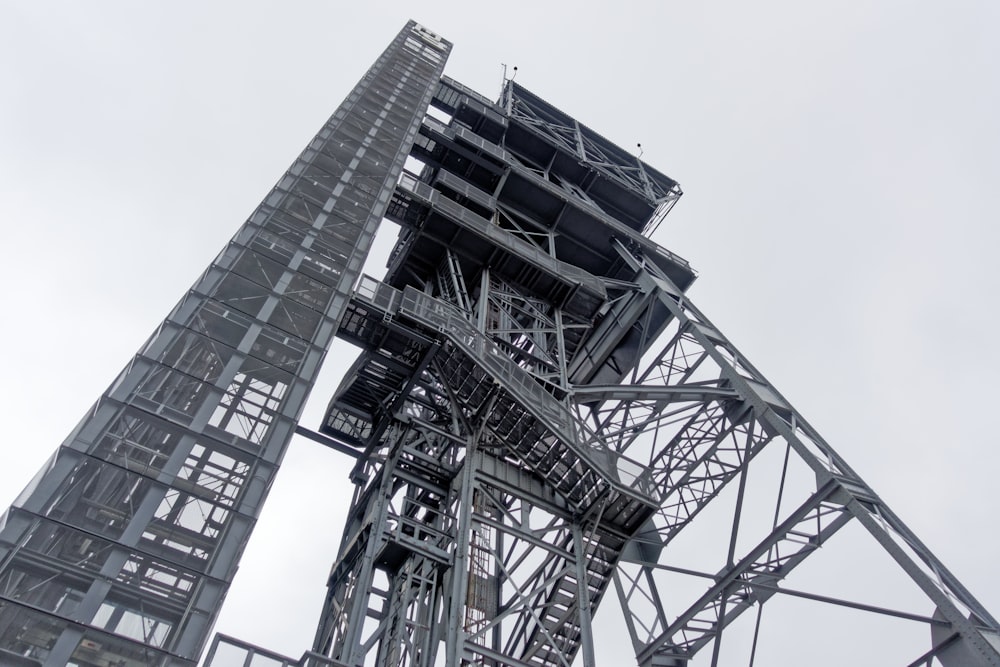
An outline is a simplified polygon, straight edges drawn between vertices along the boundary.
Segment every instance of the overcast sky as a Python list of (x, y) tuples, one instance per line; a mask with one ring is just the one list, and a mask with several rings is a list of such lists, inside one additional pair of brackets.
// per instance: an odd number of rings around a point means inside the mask
[[(799, 409), (995, 615), (1000, 611), (997, 415), (1000, 346), (996, 345), (1000, 175), (1000, 4), (994, 2), (658, 2), (574, 3), (56, 2), (0, 0), (0, 214), (4, 295), (2, 343), (0, 504), (7, 506), (287, 167), (408, 17), (456, 43), (446, 73), (493, 98), (499, 91), (503, 63), (519, 66), (517, 81), (622, 146), (643, 145), (645, 161), (679, 181), (686, 193), (654, 238), (700, 270), (692, 298)], [(298, 655), (307, 647), (342, 525), (348, 461), (307, 441), (294, 441), (216, 629)], [(338, 353), (328, 363), (304, 423), (314, 427), (345, 363)]]

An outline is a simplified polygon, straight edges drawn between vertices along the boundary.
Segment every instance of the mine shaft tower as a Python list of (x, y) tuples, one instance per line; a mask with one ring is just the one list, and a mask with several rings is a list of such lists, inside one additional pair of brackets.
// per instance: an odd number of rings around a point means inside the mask
[[(511, 80), (496, 103), (442, 74), (451, 44), (410, 21), (282, 178), (5, 515), (0, 530), (0, 664), (121, 667), (196, 665), (289, 440), (297, 432), (344, 453), (355, 490), (312, 649), (296, 661), (230, 637), (216, 636), (206, 655), (210, 665), (594, 666), (597, 609), (620, 606), (638, 665), (731, 664), (724, 640), (741, 624), (754, 630), (750, 660), (769, 632), (763, 603), (789, 596), (917, 625), (923, 640), (894, 648), (900, 665), (1000, 665), (1000, 625), (684, 294), (696, 276), (687, 262), (648, 239), (682, 193), (678, 184)], [(800, 567), (848, 525), (854, 525), (920, 593), (923, 603), (911, 609), (888, 608), (791, 588)], [(325, 352), (336, 335), (361, 348), (316, 431), (297, 422)], [(398, 223), (401, 232), (382, 281), (359, 273), (382, 219)], [(701, 549), (698, 571), (674, 565), (675, 543), (701, 523), (722, 539)], [(778, 452), (780, 474), (770, 483), (754, 475), (766, 452)], [(764, 522), (749, 518), (750, 496), (772, 496)], [(701, 582), (686, 598), (670, 576)]]

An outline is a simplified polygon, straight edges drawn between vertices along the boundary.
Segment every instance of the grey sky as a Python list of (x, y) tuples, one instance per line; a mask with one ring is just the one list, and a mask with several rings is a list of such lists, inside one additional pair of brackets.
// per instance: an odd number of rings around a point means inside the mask
[[(996, 412), (1000, 351), (988, 341), (997, 327), (1000, 154), (1000, 5), (993, 2), (802, 3), (798, 2), (434, 3), (241, 2), (198, 3), (36, 2), (9, 0), (0, 6), (0, 213), (4, 242), (3, 372), (0, 504), (7, 506), (276, 180), (407, 18), (413, 17), (455, 43), (447, 74), (492, 97), (499, 91), (502, 63), (519, 66), (517, 81), (624, 147), (642, 143), (645, 160), (680, 182), (686, 193), (654, 238), (692, 262), (701, 275), (690, 293), (697, 303), (807, 417), (988, 608), (1000, 613)], [(297, 655), (306, 647), (340, 531), (348, 484), (343, 459), (305, 441), (293, 445), (217, 628)], [(346, 353), (332, 353), (306, 419), (316, 423)], [(285, 543), (320, 517), (329, 531), (304, 547)], [(312, 578), (291, 590), (282, 582), (303, 572)]]

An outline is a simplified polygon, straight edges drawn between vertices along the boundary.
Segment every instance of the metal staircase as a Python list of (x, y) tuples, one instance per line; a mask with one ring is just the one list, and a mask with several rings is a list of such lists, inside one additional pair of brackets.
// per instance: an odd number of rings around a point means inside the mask
[(538, 607), (539, 619), (529, 636), (523, 658), (529, 663), (547, 667), (562, 665), (562, 656), (575, 655), (580, 647), (581, 637), (581, 628), (578, 621), (581, 595), (585, 596), (590, 609), (596, 609), (609, 586), (619, 557), (628, 538), (599, 527), (583, 538), (586, 579), (581, 583), (575, 573), (568, 572), (554, 582), (550, 596)]
[[(659, 500), (648, 476), (643, 476), (639, 466), (610, 450), (572, 412), (474, 326), (458, 308), (409, 287), (402, 292), (366, 278), (365, 289), (356, 293), (355, 299), (382, 310), (382, 320), (407, 319), (431, 329), (445, 339), (433, 362), (441, 380), (470, 408), (477, 411), (493, 395), (493, 403), (486, 417), (487, 426), (515, 457), (551, 485), (580, 515), (592, 511), (603, 498), (602, 519), (626, 533), (633, 532), (658, 505)], [(371, 414), (369, 405), (383, 405), (404, 385), (404, 378), (370, 370), (362, 363), (333, 399), (336, 404), (349, 404), (357, 411)]]

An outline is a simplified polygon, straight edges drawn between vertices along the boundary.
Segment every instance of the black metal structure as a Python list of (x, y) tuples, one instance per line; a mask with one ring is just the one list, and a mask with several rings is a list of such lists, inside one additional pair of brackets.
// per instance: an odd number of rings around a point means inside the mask
[[(1000, 626), (685, 294), (696, 276), (687, 262), (648, 239), (682, 193), (677, 183), (511, 80), (496, 103), (441, 74), (450, 44), (410, 21), (214, 263), (4, 518), (0, 541), (0, 649), (13, 665), (192, 665), (197, 659), (288, 440), (296, 431), (350, 455), (354, 496), (312, 650), (295, 660), (219, 635), (206, 655), (209, 665), (484, 665), (595, 665), (594, 616), (612, 590), (621, 603), (636, 660), (643, 667), (720, 663), (731, 625), (755, 625), (749, 663), (755, 659), (764, 603), (788, 595), (921, 626), (925, 642), (897, 647), (902, 665), (1000, 665)], [(847, 525), (856, 525), (921, 592), (923, 607), (896, 609), (796, 589), (789, 584), (803, 564)], [(336, 334), (363, 350), (331, 400), (318, 434), (298, 424), (298, 416), (326, 347)], [(376, 228), (384, 216), (402, 228), (383, 280), (358, 275)], [(706, 547), (697, 569), (675, 565), (676, 540), (701, 523), (722, 540)], [(756, 491), (773, 495), (763, 520), (749, 511)], [(768, 452), (777, 453), (779, 475), (757, 474)], [(703, 583), (686, 598), (671, 576)]]

